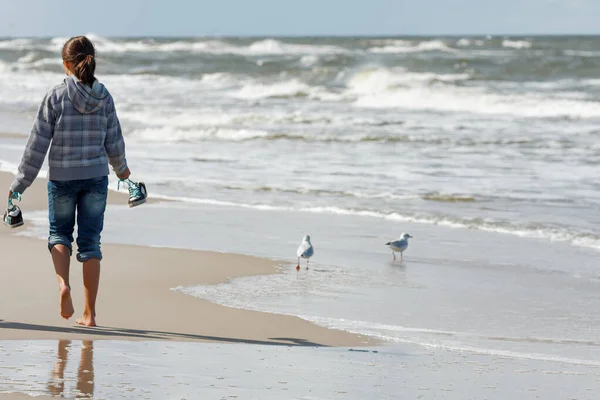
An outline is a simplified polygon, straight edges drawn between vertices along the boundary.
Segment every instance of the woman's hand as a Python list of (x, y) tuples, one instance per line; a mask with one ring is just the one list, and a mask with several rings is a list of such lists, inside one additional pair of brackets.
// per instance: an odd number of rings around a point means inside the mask
[(8, 195), (9, 200), (11, 197), (12, 199), (13, 193), (13, 191), (11, 190), (9, 190)]
[(128, 167), (121, 173), (116, 175), (118, 178), (124, 180), (124, 179), (128, 179), (131, 174), (131, 173)]

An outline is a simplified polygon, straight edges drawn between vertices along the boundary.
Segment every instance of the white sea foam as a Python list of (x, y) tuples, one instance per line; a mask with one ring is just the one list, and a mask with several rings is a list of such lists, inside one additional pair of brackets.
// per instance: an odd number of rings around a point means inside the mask
[(290, 80), (277, 83), (268, 84), (252, 83), (244, 86), (233, 95), (236, 97), (246, 99), (256, 99), (274, 97), (287, 97), (308, 96), (312, 89), (310, 86), (297, 80)]
[(12, 174), (16, 174), (18, 169), (18, 165), (7, 161), (3, 160), (0, 159), (0, 171), (5, 172), (11, 173)]
[(455, 52), (456, 50), (451, 48), (447, 44), (440, 40), (433, 40), (429, 41), (421, 42), (415, 45), (410, 45), (407, 43), (401, 43), (377, 47), (370, 48), (369, 51), (373, 53), (407, 53), (430, 52), (436, 51), (447, 52)]
[(565, 50), (564, 53), (569, 56), (586, 57), (591, 57), (593, 58), (600, 57), (600, 51), (579, 50)]
[(180, 197), (159, 195), (155, 197), (167, 200), (183, 201), (190, 203), (224, 206), (261, 210), (304, 212), (309, 213), (343, 215), (373, 218), (414, 223), (436, 225), (459, 229), (472, 229), (521, 237), (547, 240), (553, 242), (562, 242), (577, 246), (600, 250), (600, 237), (590, 233), (574, 231), (567, 228), (556, 228), (545, 226), (534, 226), (515, 222), (484, 220), (477, 218), (461, 218), (430, 214), (402, 214), (394, 212), (387, 213), (378, 211), (350, 209), (333, 206), (291, 207), (267, 204), (248, 203), (201, 198)]
[[(344, 330), (354, 333), (367, 335), (398, 343), (407, 343), (414, 344), (428, 348), (455, 351), (461, 351), (520, 359), (539, 360), (543, 361), (600, 367), (600, 361), (596, 360), (565, 357), (548, 354), (519, 351), (511, 351), (492, 347), (495, 343), (498, 347), (508, 342), (521, 343), (525, 342), (558, 345), (600, 346), (599, 342), (581, 341), (566, 338), (528, 337), (516, 337), (497, 335), (488, 335), (431, 329), (406, 327), (395, 325), (379, 324), (371, 322), (332, 318), (327, 318), (304, 315), (300, 317), (325, 327)], [(471, 342), (478, 341), (485, 342), (489, 347), (462, 344), (458, 344), (456, 339), (460, 339), (464, 342)]]
[(220, 72), (215, 73), (210, 73), (202, 75), (201, 82), (209, 83), (220, 87), (227, 86), (231, 85), (234, 81), (239, 80), (239, 77), (237, 78), (231, 74)]
[[(9, 162), (5, 160), (0, 160), (0, 172), (4, 172), (12, 174), (17, 174), (18, 170), (18, 165), (14, 163)], [(43, 179), (47, 178), (47, 170), (44, 168), (39, 171), (38, 177)]]
[[(114, 53), (118, 54), (132, 52), (144, 53), (163, 52), (183, 52), (217, 54), (234, 54), (250, 56), (255, 55), (309, 54), (336, 54), (349, 52), (345, 49), (340, 47), (328, 45), (293, 44), (274, 39), (264, 39), (253, 42), (248, 45), (231, 44), (225, 40), (211, 39), (205, 39), (185, 40), (165, 42), (152, 40), (124, 41), (113, 40), (96, 35), (86, 35), (93, 41), (99, 52), (105, 54)], [(0, 41), (0, 49), (41, 50), (59, 52), (68, 37), (58, 37), (51, 40), (49, 44), (42, 44), (27, 40)]]
[(373, 92), (360, 96), (356, 100), (355, 105), (360, 107), (377, 108), (394, 108), (408, 110), (423, 110), (477, 114), (500, 115), (508, 115), (524, 117), (563, 117), (587, 119), (595, 119), (600, 118), (600, 110), (593, 101), (582, 101), (570, 98), (551, 98), (536, 94), (503, 94), (492, 93), (480, 88), (440, 87), (410, 87), (388, 89), (382, 92)]
[[(228, 307), (296, 316), (321, 326), (382, 339), (389, 342), (414, 344), (425, 348), (459, 352), (465, 352), (513, 358), (600, 367), (600, 361), (592, 359), (583, 359), (553, 354), (512, 349), (522, 348), (524, 343), (534, 346), (552, 346), (553, 350), (558, 346), (567, 346), (596, 347), (600, 345), (597, 341), (566, 338), (553, 338), (545, 337), (493, 335), (415, 327), (406, 327), (398, 325), (384, 324), (368, 321), (326, 317), (299, 313), (290, 310), (288, 306), (282, 305), (279, 296), (274, 297), (267, 294), (273, 290), (280, 290), (282, 285), (294, 285), (284, 289), (296, 292), (295, 295), (305, 295), (304, 290), (309, 290), (313, 296), (322, 296), (331, 300), (327, 293), (335, 299), (331, 287), (316, 289), (309, 286), (305, 288), (299, 284), (290, 284), (290, 280), (279, 276), (271, 277), (245, 277), (214, 286), (181, 286), (171, 289), (188, 295), (208, 300)], [(257, 300), (252, 294), (257, 286), (261, 287), (266, 301)], [(338, 284), (357, 285), (354, 281), (338, 281)], [(337, 278), (329, 277), (340, 280), (341, 271), (337, 271)]]
[(33, 41), (32, 39), (24, 39), (19, 39), (0, 40), (0, 49), (15, 50), (22, 50), (31, 48)]
[(327, 45), (322, 45), (292, 44), (284, 43), (278, 40), (272, 39), (267, 39), (259, 41), (253, 43), (246, 49), (241, 50), (242, 53), (253, 54), (327, 54), (344, 53), (348, 51), (340, 47)]
[(314, 66), (314, 65), (318, 63), (319, 59), (320, 58), (316, 55), (311, 55), (313, 54), (309, 55), (304, 55), (300, 60), (300, 62), (303, 66), (308, 67)]
[(524, 40), (512, 40), (506, 39), (502, 41), (502, 47), (508, 48), (519, 49), (528, 49), (532, 47), (532, 42)]
[(435, 82), (446, 82), (451, 83), (469, 79), (470, 75), (466, 73), (456, 74), (445, 74), (410, 72), (403, 68), (394, 68), (366, 67), (353, 74), (348, 80), (347, 85), (349, 93), (365, 94), (376, 94), (389, 92), (399, 87), (423, 87)]
[(205, 139), (218, 139), (230, 141), (242, 141), (251, 139), (264, 138), (269, 136), (269, 132), (253, 129), (233, 129), (212, 127), (187, 129), (174, 129), (170, 127), (157, 128), (135, 129), (130, 132), (131, 136), (137, 139), (141, 139), (153, 141), (166, 142), (195, 141)]
[(303, 98), (318, 99), (324, 101), (337, 101), (342, 97), (329, 91), (325, 87), (312, 86), (295, 79), (271, 83), (254, 82), (246, 84), (240, 89), (230, 94), (232, 97), (240, 99), (251, 100), (270, 98)]
[[(300, 99), (304, 98), (330, 102), (350, 101), (360, 107), (389, 109), (422, 110), (494, 115), (511, 115), (525, 117), (563, 117), (583, 119), (600, 118), (600, 112), (595, 102), (577, 92), (565, 92), (551, 97), (534, 93), (541, 89), (547, 91), (568, 88), (572, 80), (549, 82), (525, 82), (519, 85), (530, 89), (530, 93), (511, 93), (504, 94), (488, 91), (478, 86), (473, 87), (455, 86), (461, 82), (470, 79), (470, 73), (448, 74), (410, 72), (401, 68), (387, 68), (372, 66), (365, 66), (346, 77), (346, 91), (335, 92), (323, 86), (311, 85), (297, 78), (271, 82), (225, 73), (204, 74), (200, 79), (192, 80), (182, 77), (147, 75), (126, 75), (106, 76), (102, 78), (118, 100), (120, 93), (127, 94), (126, 99), (135, 103), (144, 102), (151, 104), (172, 104), (184, 90), (201, 100), (206, 98), (206, 91), (210, 90), (222, 99), (228, 97), (246, 100), (274, 98)], [(7, 78), (0, 87), (0, 93), (3, 99), (18, 102), (26, 101), (34, 107), (40, 100), (38, 95), (63, 78), (60, 73), (39, 72), (33, 77), (26, 71), (20, 71), (0, 62), (0, 72)], [(58, 59), (48, 58), (34, 61), (27, 55), (18, 68), (60, 63)], [(584, 80), (587, 86), (597, 86), (597, 78)]]
[[(182, 52), (216, 54), (233, 54), (250, 56), (257, 55), (312, 54), (337, 54), (349, 52), (345, 48), (329, 45), (296, 44), (287, 43), (274, 39), (264, 39), (253, 42), (248, 45), (231, 44), (225, 40), (211, 39), (203, 39), (172, 41), (166, 42), (154, 40), (115, 40), (92, 34), (85, 35), (94, 43), (100, 54), (121, 54), (134, 52), (138, 53), (169, 52)], [(59, 53), (68, 37), (56, 37), (47, 42), (28, 39), (22, 39), (0, 40), (0, 49), (13, 50), (41, 50)]]
[[(561, 117), (584, 118), (600, 118), (600, 111), (595, 102), (567, 95), (550, 98), (535, 93), (513, 94), (501, 94), (488, 91), (480, 87), (461, 87), (452, 85), (432, 86), (432, 82), (455, 83), (470, 79), (470, 75), (466, 73), (456, 74), (414, 73), (401, 68), (388, 68), (366, 67), (351, 76), (347, 82), (347, 95), (356, 96), (355, 104), (360, 107), (379, 108), (394, 108), (412, 110), (423, 110), (485, 114), (512, 115), (526, 117)], [(533, 90), (545, 87), (549, 90), (568, 87), (574, 82), (554, 82), (530, 82), (520, 83), (519, 87), (529, 87)], [(596, 81), (592, 79), (589, 83), (593, 85)]]
[(456, 46), (461, 47), (467, 47), (476, 46), (480, 47), (485, 45), (485, 40), (477, 39), (473, 39), (461, 38), (463, 39), (459, 39), (456, 43)]

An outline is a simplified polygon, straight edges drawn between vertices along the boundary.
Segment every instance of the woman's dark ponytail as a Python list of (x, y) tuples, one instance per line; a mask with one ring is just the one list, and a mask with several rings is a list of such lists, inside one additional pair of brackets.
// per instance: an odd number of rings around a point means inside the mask
[(63, 60), (69, 62), (70, 68), (70, 72), (81, 81), (85, 84), (91, 86), (95, 80), (95, 70), (96, 66), (95, 55), (95, 48), (89, 39), (84, 36), (77, 36), (68, 40), (63, 47), (62, 54)]

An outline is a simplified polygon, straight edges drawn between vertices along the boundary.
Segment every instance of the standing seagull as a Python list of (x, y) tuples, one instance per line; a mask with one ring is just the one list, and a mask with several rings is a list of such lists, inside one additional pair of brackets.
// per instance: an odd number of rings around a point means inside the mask
[(310, 240), (310, 236), (306, 235), (303, 239), (302, 243), (297, 250), (298, 262), (296, 269), (300, 271), (300, 258), (307, 259), (307, 264), (306, 268), (308, 271), (309, 260), (314, 254), (314, 250)]
[(400, 239), (390, 242), (386, 243), (387, 247), (388, 245), (392, 251), (393, 255), (393, 260), (396, 260), (395, 253), (396, 252), (400, 252), (401, 254), (401, 262), (403, 259), (403, 253), (408, 247), (408, 239), (413, 237), (407, 233), (403, 233), (400, 237)]

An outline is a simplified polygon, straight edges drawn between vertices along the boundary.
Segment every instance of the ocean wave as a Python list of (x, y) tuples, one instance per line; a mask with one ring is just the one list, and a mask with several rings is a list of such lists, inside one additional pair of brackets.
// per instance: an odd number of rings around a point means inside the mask
[(300, 60), (300, 64), (306, 67), (311, 67), (315, 65), (319, 62), (319, 57), (316, 55), (311, 55), (313, 54), (309, 55), (304, 55)]
[[(228, 109), (216, 108), (205, 108), (194, 113), (184, 110), (170, 113), (158, 112), (146, 109), (139, 110), (135, 109), (120, 111), (120, 118), (130, 124), (134, 125), (138, 133), (146, 129), (170, 129), (184, 131), (179, 134), (181, 139), (189, 140), (210, 138), (219, 139), (219, 135), (207, 135), (206, 129), (254, 129), (259, 126), (263, 129), (268, 127), (274, 131), (259, 137), (272, 140), (280, 139), (287, 140), (332, 142), (389, 141), (419, 141), (418, 136), (404, 137), (389, 137), (372, 134), (341, 135), (324, 131), (315, 132), (306, 128), (308, 126), (332, 128), (338, 130), (349, 125), (354, 126), (372, 127), (401, 126), (405, 122), (397, 120), (389, 120), (375, 116), (371, 116), (328, 114), (319, 110), (288, 112), (281, 110), (265, 108), (241, 112)], [(432, 143), (437, 141), (424, 139)]]
[(16, 174), (18, 170), (18, 165), (7, 161), (3, 160), (0, 159), (0, 171), (12, 174)]
[(405, 46), (410, 46), (415, 42), (411, 40), (395, 39), (390, 38), (388, 39), (364, 39), (359, 41), (358, 44), (362, 46), (369, 47), (373, 47), (390, 45)]
[(449, 112), (458, 112), (471, 114), (515, 116), (541, 118), (560, 118), (593, 119), (600, 118), (600, 109), (595, 101), (590, 101), (583, 99), (552, 97), (536, 93), (514, 94), (502, 94), (490, 92), (482, 88), (446, 86), (444, 87), (424, 87), (388, 88), (383, 91), (375, 91), (363, 93), (356, 100), (354, 104), (358, 107), (369, 108), (393, 108), (407, 110), (415, 110)]
[(230, 93), (230, 97), (247, 100), (269, 99), (267, 98), (278, 99), (305, 98), (324, 101), (338, 101), (342, 100), (342, 96), (327, 89), (321, 86), (313, 86), (296, 79), (292, 79), (273, 83), (253, 82), (243, 85), (240, 89)]
[(349, 77), (346, 84), (350, 94), (383, 94), (400, 88), (429, 86), (429, 85), (437, 82), (454, 83), (470, 79), (470, 75), (466, 73), (454, 74), (443, 74), (422, 72), (410, 72), (403, 68), (363, 67)]
[(480, 39), (473, 39), (461, 38), (463, 39), (459, 39), (456, 43), (456, 46), (461, 47), (465, 47), (476, 46), (480, 47), (485, 45), (485, 41)]
[(272, 134), (266, 131), (254, 129), (238, 129), (211, 127), (207, 127), (203, 128), (183, 129), (174, 129), (170, 127), (145, 128), (139, 129), (133, 129), (129, 134), (132, 138), (163, 142), (180, 142), (195, 141), (205, 139), (213, 139), (231, 141), (243, 141), (262, 138), (266, 138)]
[(307, 97), (319, 89), (304, 83), (294, 79), (294, 80), (268, 84), (256, 83), (247, 84), (233, 94), (234, 97), (245, 99), (278, 98)]
[[(348, 104), (361, 108), (472, 114), (544, 118), (599, 119), (600, 113), (594, 95), (582, 92), (580, 88), (597, 88), (599, 80), (595, 78), (579, 80), (567, 79), (551, 82), (540, 82), (500, 83), (491, 88), (479, 84), (473, 85), (473, 72), (453, 73), (412, 72), (402, 68), (364, 65), (344, 70), (335, 85), (317, 84), (303, 77), (284, 78), (280, 76), (269, 80), (248, 75), (221, 72), (204, 74), (194, 79), (183, 76), (176, 77), (147, 74), (131, 74), (107, 75), (102, 78), (117, 98), (120, 93), (128, 93), (125, 100), (139, 109), (139, 104), (164, 105), (171, 108), (179, 99), (184, 90), (191, 98), (200, 102), (206, 99), (207, 93), (221, 100), (235, 99), (248, 102), (264, 99), (308, 101)], [(0, 60), (0, 72), (6, 79), (0, 86), (4, 98), (20, 102), (28, 95), (32, 104), (39, 103), (39, 94), (62, 79), (61, 73), (39, 72), (34, 77), (25, 69), (61, 63), (58, 58), (40, 58), (29, 53), (23, 56), (20, 62), (8, 64)]]
[[(551, 353), (524, 351), (521, 348), (523, 344), (542, 345), (550, 345), (553, 349), (562, 346), (599, 347), (600, 342), (593, 340), (585, 340), (574, 338), (529, 337), (493, 335), (414, 327), (376, 323), (369, 321), (327, 317), (316, 315), (307, 315), (278, 306), (268, 301), (257, 301), (253, 295), (248, 299), (244, 294), (255, 290), (256, 285), (271, 288), (278, 283), (278, 275), (266, 282), (263, 276), (238, 278), (226, 283), (216, 285), (180, 286), (170, 289), (190, 296), (210, 301), (217, 304), (233, 308), (294, 316), (324, 327), (377, 338), (389, 342), (412, 344), (426, 348), (457, 352), (464, 352), (518, 359), (537, 360), (567, 364), (600, 367), (599, 360), (568, 357)], [(512, 348), (506, 349), (506, 343), (513, 343)], [(328, 295), (319, 290), (320, 295)]]
[(62, 66), (62, 61), (59, 57), (57, 58), (44, 58), (37, 60), (33, 60), (28, 62), (24, 62), (20, 58), (19, 63), (21, 67), (32, 68), (37, 68), (46, 66), (50, 65), (55, 66)]
[(398, 53), (408, 53), (431, 52), (439, 51), (440, 52), (456, 52), (457, 50), (450, 47), (447, 44), (440, 40), (433, 40), (431, 41), (421, 42), (415, 45), (410, 44), (406, 42), (396, 43), (389, 45), (378, 47), (369, 48), (369, 52), (374, 53), (387, 53), (391, 54)]
[(0, 73), (8, 73), (12, 71), (13, 69), (13, 67), (9, 64), (1, 60), (0, 61)]
[[(530, 137), (522, 136), (499, 138), (474, 137), (455, 134), (433, 134), (428, 132), (421, 134), (395, 134), (390, 132), (374, 133), (325, 133), (321, 131), (310, 132), (304, 129), (282, 128), (281, 124), (297, 124), (338, 127), (345, 123), (363, 127), (392, 125), (392, 122), (385, 124), (367, 119), (356, 118), (345, 121), (316, 116), (270, 115), (258, 115), (212, 114), (161, 116), (148, 116), (144, 113), (136, 112), (132, 113), (124, 112), (122, 118), (130, 122), (143, 123), (147, 126), (130, 130), (126, 133), (130, 138), (138, 140), (180, 142), (219, 141), (288, 141), (326, 143), (354, 143), (409, 144), (420, 146), (447, 146), (451, 148), (474, 149), (495, 147), (535, 150), (568, 150), (577, 146), (577, 142), (569, 139), (556, 140), (550, 137)], [(256, 124), (262, 125), (264, 129), (252, 128)], [(403, 125), (400, 121), (394, 124)]]
[[(600, 118), (600, 110), (596, 102), (580, 96), (572, 96), (570, 92), (561, 92), (551, 97), (543, 93), (539, 93), (540, 89), (547, 91), (572, 87), (577, 83), (573, 80), (563, 80), (551, 82), (533, 82), (507, 83), (500, 86), (512, 85), (516, 88), (529, 88), (531, 92), (521, 93), (513, 92), (505, 94), (491, 91), (481, 86), (468, 87), (461, 84), (472, 79), (471, 73), (450, 74), (410, 72), (403, 68), (366, 67), (360, 69), (348, 77), (346, 83), (347, 89), (343, 94), (345, 99), (354, 99), (355, 106), (369, 108), (395, 108), (409, 110), (422, 110), (497, 115), (511, 115), (525, 117), (581, 118), (585, 119)], [(596, 85), (598, 79), (584, 79), (585, 85), (592, 86)]]
[(307, 98), (325, 101), (345, 101), (350, 100), (358, 95), (374, 94), (374, 95), (390, 93), (397, 89), (412, 87), (429, 87), (437, 83), (454, 84), (471, 79), (471, 75), (466, 73), (454, 74), (449, 74), (418, 72), (410, 72), (403, 68), (387, 68), (366, 66), (358, 69), (342, 80), (346, 87), (344, 91), (339, 87), (336, 92), (327, 87), (312, 85), (295, 78), (276, 82), (266, 83), (254, 80), (244, 84), (240, 89), (230, 93), (234, 97), (251, 100), (266, 98)]
[[(133, 138), (154, 141), (182, 142), (208, 140), (233, 141), (268, 140), (273, 141), (279, 140), (332, 143), (348, 143), (371, 142), (392, 143), (396, 142), (407, 143), (450, 143), (452, 140), (432, 137), (421, 137), (405, 135), (395, 137), (366, 135), (362, 134), (348, 135), (322, 134), (311, 134), (304, 132), (294, 132), (272, 131), (253, 129), (212, 126), (208, 123), (210, 118), (203, 121), (203, 125), (198, 126), (194, 120), (186, 122), (184, 118), (172, 127), (167, 124), (156, 127), (139, 128), (131, 130), (127, 135)], [(217, 125), (221, 117), (215, 115), (212, 119)], [(155, 123), (161, 120), (154, 119)], [(186, 127), (187, 122), (191, 125)]]
[[(420, 199), (428, 201), (447, 203), (470, 203), (478, 201), (475, 197), (471, 196), (456, 194), (446, 194), (437, 192), (420, 195), (412, 194), (399, 195), (390, 192), (374, 193), (366, 193), (354, 191), (347, 191), (323, 189), (311, 188), (289, 188), (273, 186), (244, 186), (224, 185), (222, 189), (237, 191), (247, 191), (263, 193), (286, 193), (290, 194), (333, 197), (371, 199), (398, 200), (411, 200)], [(214, 161), (210, 159), (204, 162), (223, 162), (222, 160)]]
[[(479, 196), (453, 193), (430, 192), (422, 194), (399, 194), (388, 191), (371, 193), (348, 190), (335, 190), (318, 188), (300, 187), (285, 187), (269, 185), (254, 185), (244, 186), (227, 184), (218, 186), (220, 189), (244, 192), (269, 193), (283, 193), (297, 195), (306, 195), (320, 197), (351, 198), (366, 199), (397, 200), (421, 200), (433, 202), (448, 203), (460, 203), (489, 202), (495, 200), (499, 200), (522, 203), (525, 202), (534, 202), (542, 200), (546, 203), (563, 204), (572, 204), (572, 200), (545, 196), (537, 199), (529, 195), (524, 197), (514, 196)], [(196, 162), (217, 163), (235, 163), (236, 161), (231, 159), (211, 158), (201, 158), (193, 157), (192, 160)], [(370, 174), (343, 174), (346, 176), (365, 176)], [(179, 161), (176, 159), (169, 159), (165, 161)], [(385, 217), (382, 213), (381, 218)]]
[(0, 40), (0, 49), (7, 50), (23, 50), (30, 49), (33, 45), (34, 42), (33, 39), (25, 39), (21, 38), (19, 39), (14, 39)]
[(273, 39), (265, 39), (253, 43), (246, 48), (242, 48), (240, 52), (247, 54), (259, 54), (257, 55), (268, 54), (274, 55), (281, 54), (339, 54), (348, 52), (348, 50), (337, 46), (327, 45), (292, 44)]
[(506, 48), (521, 49), (528, 49), (532, 47), (532, 42), (525, 40), (514, 40), (506, 39), (502, 41), (502, 47)]
[(362, 209), (343, 208), (334, 206), (304, 207), (290, 207), (266, 204), (256, 204), (217, 200), (213, 199), (165, 196), (160, 195), (155, 197), (167, 200), (180, 201), (198, 204), (225, 206), (268, 211), (286, 211), (353, 216), (383, 219), (391, 221), (408, 222), (413, 223), (435, 225), (459, 229), (470, 229), (510, 235), (525, 238), (541, 239), (556, 242), (566, 243), (574, 246), (600, 250), (600, 235), (594, 233), (577, 231), (573, 229), (515, 222), (487, 220), (480, 218), (463, 218), (440, 215), (413, 214), (413, 215)]
[[(157, 53), (180, 52), (216, 54), (229, 54), (246, 56), (267, 55), (291, 55), (314, 54), (340, 54), (349, 52), (346, 48), (330, 45), (287, 43), (283, 41), (271, 38), (261, 39), (248, 44), (235, 44), (228, 41), (211, 38), (169, 41), (164, 41), (151, 39), (141, 40), (115, 40), (93, 34), (86, 34), (94, 43), (100, 54), (149, 53)], [(59, 53), (68, 37), (57, 37), (47, 41), (23, 39), (0, 40), (0, 49), (21, 51), (28, 50), (40, 50)]]
[[(297, 315), (301, 318), (322, 326), (332, 329), (338, 329), (357, 334), (361, 334), (382, 339), (391, 342), (415, 344), (427, 348), (498, 356), (510, 358), (545, 361), (577, 365), (600, 367), (600, 361), (596, 360), (573, 358), (550, 354), (508, 350), (495, 348), (499, 343), (493, 342), (506, 342), (559, 345), (600, 346), (600, 343), (596, 341), (565, 338), (549, 338), (496, 336), (463, 332), (448, 331), (429, 329), (404, 327), (395, 325), (378, 324), (370, 322), (302, 315)], [(193, 287), (187, 288), (180, 287), (179, 290), (186, 294), (214, 301), (214, 299), (204, 296), (201, 292), (195, 291)], [(435, 338), (429, 336), (447, 337), (451, 340)], [(486, 347), (482, 344), (470, 344), (484, 340)], [(470, 343), (467, 345), (460, 342)]]
[[(218, 157), (193, 157), (192, 160), (193, 162), (202, 163), (213, 163), (226, 164), (230, 164), (237, 163), (238, 161), (234, 159), (229, 159)], [(180, 161), (179, 159), (175, 159), (171, 161)]]
[[(11, 174), (17, 174), (18, 170), (18, 164), (16, 164), (3, 160), (0, 159), (0, 172), (3, 172)], [(38, 177), (41, 178), (46, 178), (47, 176), (47, 170), (44, 169), (39, 171)]]
[(582, 57), (591, 58), (600, 58), (600, 51), (579, 50), (564, 50), (564, 54), (568, 56)]
[(317, 141), (325, 142), (330, 141), (342, 141), (334, 136), (320, 138), (317, 136), (310, 138), (300, 133), (288, 133), (248, 128), (237, 128), (223, 127), (204, 125), (206, 126), (196, 126), (188, 128), (183, 127), (175, 128), (168, 126), (153, 127), (134, 129), (130, 131), (128, 136), (135, 139), (142, 139), (147, 141), (184, 142), (195, 142), (204, 140), (219, 141), (229, 141), (236, 142), (256, 140), (268, 140)]
[(377, 199), (400, 200), (416, 199), (420, 197), (414, 195), (398, 195), (390, 192), (378, 193), (367, 193), (352, 191), (347, 191), (311, 188), (289, 188), (273, 186), (242, 186), (226, 185), (221, 187), (226, 190), (239, 191), (248, 191), (262, 193), (284, 193), (300, 195), (335, 197), (361, 198), (366, 199)]
[(27, 54), (21, 57), (16, 61), (19, 63), (30, 63), (34, 61), (37, 57), (37, 54), (34, 52), (28, 52)]
[(422, 196), (422, 199), (429, 201), (441, 202), (446, 203), (471, 203), (476, 201), (476, 198), (471, 196), (467, 196), (452, 194), (430, 193)]
[(5, 62), (0, 59), (0, 73), (8, 75), (13, 75), (13, 79), (18, 77), (14, 75), (20, 74), (21, 80), (27, 85), (29, 82), (34, 80), (34, 78), (31, 71), (34, 70), (36, 75), (41, 74), (48, 75), (48, 72), (44, 72), (48, 66), (57, 67), (51, 69), (60, 70), (57, 68), (63, 65), (60, 57), (52, 58), (47, 58), (49, 57), (38, 59), (37, 53), (31, 52), (13, 62)]

